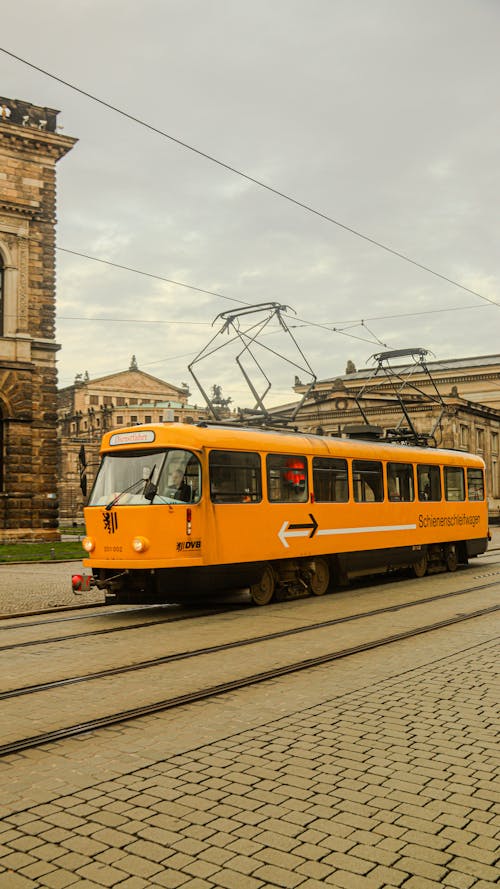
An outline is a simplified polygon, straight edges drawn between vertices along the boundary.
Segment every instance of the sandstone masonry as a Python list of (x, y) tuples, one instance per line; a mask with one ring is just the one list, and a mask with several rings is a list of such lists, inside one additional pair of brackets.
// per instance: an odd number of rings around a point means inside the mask
[(57, 387), (56, 354), (59, 348), (55, 341), (55, 278), (56, 164), (72, 147), (77, 140), (58, 133), (56, 127), (57, 111), (21, 101), (0, 97), (0, 541), (29, 537), (50, 539), (58, 537), (57, 486)]

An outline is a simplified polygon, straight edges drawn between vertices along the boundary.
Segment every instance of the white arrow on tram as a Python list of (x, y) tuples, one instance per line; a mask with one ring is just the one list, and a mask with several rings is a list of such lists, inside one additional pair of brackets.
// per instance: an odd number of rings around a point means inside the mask
[(286, 538), (297, 537), (313, 537), (318, 527), (318, 524), (312, 514), (308, 514), (312, 522), (308, 523), (296, 524), (285, 521), (278, 533), (278, 536), (284, 547), (289, 548), (289, 544)]
[(316, 536), (331, 536), (353, 534), (367, 534), (381, 532), (388, 532), (416, 530), (416, 523), (409, 524), (376, 526), (333, 528), (317, 530), (319, 526), (314, 517), (310, 513), (309, 515), (312, 521), (306, 524), (291, 524), (287, 521), (284, 522), (278, 533), (278, 537), (285, 548), (289, 548), (288, 538), (308, 537), (312, 538), (316, 533)]

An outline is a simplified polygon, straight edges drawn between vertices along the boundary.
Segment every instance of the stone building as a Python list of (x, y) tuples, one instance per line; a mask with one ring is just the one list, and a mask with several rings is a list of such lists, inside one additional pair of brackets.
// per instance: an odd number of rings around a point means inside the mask
[(0, 473), (0, 541), (23, 538), (57, 539), (58, 535), (57, 490), (57, 391), (55, 325), (55, 237), (56, 215), (56, 163), (70, 151), (76, 140), (57, 131), (57, 111), (25, 102), (0, 97)]
[[(439, 447), (465, 450), (481, 455), (485, 461), (490, 508), (492, 516), (500, 515), (499, 443), (500, 439), (500, 354), (467, 358), (426, 362), (430, 376), (417, 366), (394, 364), (393, 371), (404, 378), (406, 371), (411, 371), (411, 386), (402, 392), (407, 412), (416, 431), (424, 436), (433, 431), (435, 444)], [(390, 380), (383, 375), (378, 375), (370, 381), (373, 370), (358, 371), (350, 361), (345, 374), (316, 382), (312, 395), (306, 402), (296, 422), (302, 431), (345, 436), (355, 426), (366, 419), (369, 424), (384, 430), (396, 428), (403, 417)], [(307, 389), (296, 379), (295, 390), (299, 395)], [(361, 415), (357, 400), (362, 408), (366, 418)], [(411, 389), (414, 384), (423, 394)], [(444, 406), (438, 400), (438, 393), (442, 398)]]
[(204, 420), (207, 416), (206, 408), (188, 405), (189, 389), (185, 384), (179, 387), (139, 370), (134, 356), (128, 370), (93, 379), (86, 373), (77, 376), (73, 385), (60, 389), (58, 396), (59, 461), (59, 481), (58, 488), (60, 523), (64, 525), (82, 521), (84, 497), (80, 485), (82, 445), (85, 453), (85, 475), (89, 491), (99, 464), (99, 447), (103, 432), (115, 427), (171, 421), (192, 423)]

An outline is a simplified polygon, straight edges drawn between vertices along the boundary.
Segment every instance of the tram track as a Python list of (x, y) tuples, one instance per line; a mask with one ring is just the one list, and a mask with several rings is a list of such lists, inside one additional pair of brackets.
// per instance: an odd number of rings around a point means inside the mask
[(54, 606), (42, 609), (34, 609), (15, 612), (4, 612), (0, 613), (0, 623), (12, 619), (19, 619), (27, 617), (33, 617), (45, 615), (54, 615), (66, 612), (82, 612), (94, 608), (106, 608), (103, 602), (95, 602), (93, 603), (85, 603), (78, 605), (68, 605)]
[[(250, 607), (233, 606), (229, 605), (223, 609), (208, 609), (189, 614), (176, 615), (163, 619), (111, 627), (107, 627), (48, 637), (44, 639), (32, 639), (24, 641), (0, 645), (0, 653), (2, 652), (75, 640), (140, 629), (157, 628), (161, 625), (196, 619), (201, 617), (222, 615), (239, 610), (248, 611)], [(473, 592), (480, 592), (498, 584), (498, 581), (491, 581), (484, 584), (464, 588), (459, 590), (442, 593), (421, 599), (416, 599), (397, 603), (387, 607), (354, 613), (343, 617), (330, 619), (324, 622), (314, 623), (306, 625), (302, 628), (295, 628), (287, 632), (294, 633), (326, 626), (333, 626), (337, 624), (411, 607)], [(47, 622), (22, 624), (20, 628), (45, 626)], [(275, 638), (274, 633), (254, 638), (265, 640)], [(112, 614), (123, 615), (129, 613), (125, 611), (117, 611)], [(15, 625), (5, 629), (16, 629), (20, 627)], [(499, 572), (492, 572), (491, 576), (496, 576)], [(4, 694), (0, 692), (0, 700)], [(67, 620), (77, 619), (73, 617)]]
[[(276, 653), (273, 643), (280, 639), (310, 631), (309, 650), (315, 647), (318, 629), (327, 630), (335, 623), (341, 623), (375, 615), (367, 613), (352, 615), (339, 621), (323, 621), (317, 624), (227, 643), (189, 652), (183, 651), (152, 662), (125, 666), (103, 673), (73, 678), (64, 682), (69, 689), (76, 681), (102, 680), (104, 675), (108, 683), (120, 673), (150, 673), (148, 680), (143, 676), (142, 685), (135, 689), (136, 697), (142, 698), (144, 689), (159, 688), (155, 700), (142, 700), (125, 708), (115, 706), (121, 695), (112, 698), (113, 705), (108, 710), (78, 721), (72, 719), (74, 707), (68, 706), (67, 724), (52, 725), (41, 731), (25, 733), (0, 744), (0, 755), (4, 756), (107, 726), (172, 709), (293, 673), (311, 668), (460, 623), (494, 614), (500, 610), (500, 606), (495, 600), (492, 604), (447, 615), (436, 620), (422, 622), (419, 615), (417, 625), (404, 627), (395, 632), (371, 632), (371, 636), (348, 644), (331, 646), (331, 635), (323, 644), (324, 650), (300, 659), (296, 657), (297, 647)], [(189, 680), (193, 687), (166, 696), (161, 694), (161, 684), (154, 679), (155, 673), (150, 668), (171, 664), (175, 670), (175, 661), (187, 660), (193, 672)], [(242, 675), (234, 676), (235, 671), (242, 670), (241, 661), (213, 661), (214, 656), (246, 646), (253, 652), (248, 657)], [(28, 695), (27, 701), (37, 700), (36, 693), (50, 690), (48, 685), (17, 690), (17, 696)], [(220, 674), (222, 662), (232, 675), (223, 681), (207, 684), (206, 677)], [(401, 605), (375, 610), (377, 621), (385, 610), (386, 627), (389, 615), (401, 610)], [(455, 592), (447, 595), (431, 597), (435, 604), (444, 599), (450, 600), (466, 591)], [(429, 601), (419, 600), (412, 607), (426, 606), (425, 615), (429, 617)], [(122, 687), (122, 699), (129, 701), (130, 685)], [(174, 684), (171, 678), (165, 677), (169, 691)], [(100, 694), (87, 697), (93, 702)], [(475, 593), (478, 588), (469, 588), (468, 593)], [(252, 665), (262, 666), (262, 669), (251, 669)], [(492, 583), (482, 587), (499, 586)]]
[[(161, 610), (182, 606), (186, 603), (154, 603), (138, 605), (128, 605), (117, 608), (103, 602), (94, 602), (71, 605), (52, 606), (42, 609), (6, 612), (0, 612), (0, 632), (23, 627), (42, 626), (52, 623), (81, 620), (88, 618), (86, 612), (93, 610), (95, 615), (119, 615), (156, 609)], [(499, 547), (492, 547), (479, 557), (478, 564), (458, 567), (457, 573), (479, 570), (483, 567), (487, 567), (487, 560), (492, 559), (498, 560)], [(9, 621), (19, 621), (24, 618), (31, 618), (42, 617), (47, 615), (47, 619), (38, 621), (30, 620), (24, 623), (18, 623), (7, 626), (1, 625)], [(390, 575), (379, 575), (374, 577), (376, 584), (390, 581)], [(353, 580), (350, 585), (354, 588), (359, 581)], [(400, 582), (401, 577), (393, 577), (395, 583)], [(500, 572), (499, 570), (486, 573), (484, 576)], [(364, 583), (368, 582), (370, 578), (364, 578)], [(483, 576), (483, 574), (478, 574), (474, 578)], [(247, 602), (242, 606), (247, 608)]]
[[(179, 652), (122, 666), (37, 684), (0, 692), (0, 701), (16, 697), (102, 678), (115, 676), (183, 660), (188, 658), (240, 648), (257, 643), (267, 642), (316, 630), (333, 627), (355, 621), (397, 612), (407, 608), (424, 605), (495, 587), (499, 582), (490, 582), (479, 586), (471, 587), (436, 595), (422, 599), (399, 603), (382, 608), (355, 613), (338, 618), (334, 618), (284, 630), (254, 636), (244, 639), (201, 648)], [(19, 648), (30, 646), (37, 642), (20, 643)], [(153, 625), (147, 624), (138, 627), (148, 628)], [(122, 629), (133, 629), (138, 628), (134, 626)], [(64, 637), (73, 639), (78, 637)], [(87, 635), (96, 635), (93, 632)]]
[[(229, 606), (222, 609), (211, 608), (197, 611), (194, 613), (171, 616), (165, 619), (145, 621), (121, 626), (109, 627), (55, 636), (44, 639), (34, 639), (23, 642), (0, 645), (0, 652), (20, 648), (62, 642), (70, 640), (115, 633), (131, 630), (153, 628), (157, 627), (163, 624), (169, 624), (201, 617), (223, 614), (235, 609), (235, 606)], [(23, 624), (0, 629), (7, 630), (15, 630), (27, 628), (46, 626), (51, 623), (59, 622), (63, 619), (57, 619)], [(95, 615), (90, 615), (90, 618), (102, 616), (106, 617), (116, 615), (123, 616), (130, 612), (123, 610), (108, 612), (101, 612)], [(65, 618), (64, 622), (68, 621), (89, 619), (79, 615)], [(151, 607), (141, 605), (141, 610), (151, 612)], [(134, 613), (140, 609), (132, 609)], [(165, 606), (151, 606), (155, 608)]]
[[(90, 617), (97, 616), (112, 616), (169, 609), (186, 607), (186, 603), (180, 602), (164, 602), (122, 606), (117, 608), (103, 602), (95, 602), (72, 605), (53, 606), (43, 609), (36, 609), (17, 612), (0, 612), (0, 633), (12, 630), (39, 626), (43, 627), (52, 623), (68, 622), (86, 620), (89, 616), (86, 612), (92, 611)], [(488, 566), (483, 562), (489, 558), (499, 559), (496, 553), (500, 552), (500, 548), (493, 548), (481, 555), (481, 565), (458, 566), (457, 573), (468, 572)], [(389, 582), (400, 583), (401, 577), (386, 575), (375, 575), (372, 579), (376, 585), (382, 582)], [(474, 576), (475, 579), (500, 573), (500, 569), (489, 571)], [(251, 604), (246, 602), (231, 605), (233, 609), (239, 607), (245, 609)], [(182, 615), (183, 619), (198, 616), (201, 612), (191, 612), (187, 615)], [(350, 586), (355, 589), (360, 580), (352, 580)], [(48, 616), (43, 620), (32, 620), (34, 618)], [(364, 583), (370, 582), (370, 578), (363, 578)], [(24, 622), (19, 622), (24, 618), (31, 619)], [(229, 608), (228, 603), (224, 602), (224, 607)], [(2, 624), (9, 622), (13, 622), (6, 626)], [(299, 598), (310, 598), (306, 595)], [(212, 609), (205, 612), (212, 613)], [(221, 613), (218, 609), (214, 613)], [(196, 603), (190, 602), (191, 606)]]
[[(41, 611), (25, 612), (0, 615), (2, 621), (12, 620), (16, 622), (8, 626), (0, 626), (0, 634), (11, 630), (35, 627), (43, 627), (52, 624), (86, 620), (93, 617), (138, 614), (142, 612), (164, 611), (181, 607), (187, 607), (182, 603), (161, 603), (140, 604), (115, 607), (101, 603), (77, 607), (63, 607)], [(29, 618), (40, 617), (44, 615), (49, 615), (45, 620), (29, 620), (21, 623), (21, 618)], [(214, 608), (205, 608), (204, 613), (211, 613)], [(82, 613), (91, 609), (95, 609), (90, 615)], [(195, 616), (202, 612), (191, 612), (188, 616)]]

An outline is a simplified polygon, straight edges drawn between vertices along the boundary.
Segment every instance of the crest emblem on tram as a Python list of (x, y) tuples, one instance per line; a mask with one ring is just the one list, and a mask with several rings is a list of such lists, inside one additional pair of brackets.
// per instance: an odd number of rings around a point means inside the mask
[(102, 513), (103, 518), (104, 530), (110, 534), (114, 534), (117, 529), (118, 525), (118, 518), (116, 512), (106, 511)]

